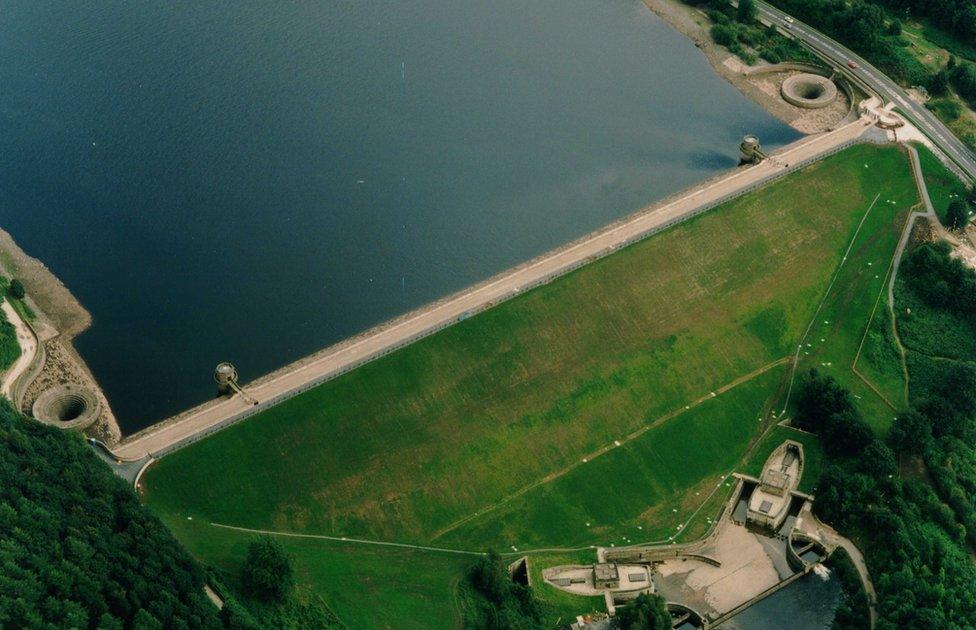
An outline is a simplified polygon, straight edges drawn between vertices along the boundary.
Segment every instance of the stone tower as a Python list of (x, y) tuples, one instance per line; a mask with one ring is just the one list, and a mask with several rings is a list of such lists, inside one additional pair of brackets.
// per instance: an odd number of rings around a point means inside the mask
[(215, 367), (214, 378), (218, 387), (218, 395), (224, 395), (232, 393), (238, 389), (237, 384), (238, 375), (235, 367), (230, 363), (226, 362), (222, 362)]
[(765, 156), (760, 147), (759, 139), (754, 135), (746, 135), (743, 139), (740, 145), (740, 149), (741, 155), (740, 164), (758, 164)]

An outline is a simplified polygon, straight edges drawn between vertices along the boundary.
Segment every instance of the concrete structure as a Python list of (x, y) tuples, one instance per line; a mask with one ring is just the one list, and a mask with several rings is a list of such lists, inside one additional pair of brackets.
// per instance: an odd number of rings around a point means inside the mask
[(813, 74), (804, 73), (789, 77), (781, 84), (781, 94), (786, 101), (795, 106), (811, 109), (825, 108), (837, 99), (837, 87), (829, 78)]
[[(652, 582), (649, 591), (664, 597), (674, 618), (691, 627), (717, 627), (748, 607), (792, 583), (812, 571), (823, 571), (820, 562), (840, 544), (851, 545), (816, 520), (809, 509), (813, 498), (795, 491), (802, 473), (802, 450), (797, 442), (789, 440), (779, 446), (768, 459), (761, 480), (740, 475), (735, 488), (711, 532), (702, 539), (688, 543), (597, 549), (597, 563), (588, 567), (559, 567), (542, 572), (547, 581), (558, 588), (579, 594), (591, 594), (589, 584), (600, 577), (611, 581), (613, 574), (604, 567), (616, 567), (620, 585), (618, 589), (604, 589), (609, 611), (615, 614), (616, 606), (628, 603), (624, 596), (631, 591), (624, 584), (624, 575), (632, 572), (634, 567), (646, 567)], [(754, 526), (746, 517), (752, 503), (768, 491), (784, 505), (782, 518), (777, 516), (778, 529)], [(572, 578), (578, 576), (580, 583), (574, 584)], [(563, 585), (558, 579), (571, 578)]]
[(620, 583), (619, 578), (619, 572), (616, 564), (603, 563), (594, 565), (593, 570), (593, 583), (596, 588), (613, 589), (618, 588)]
[(754, 135), (746, 135), (740, 144), (740, 164), (757, 164), (765, 158), (766, 156), (761, 149), (758, 137)]
[(238, 375), (235, 367), (230, 362), (222, 362), (216, 366), (214, 373), (214, 379), (217, 384), (219, 395), (227, 395), (234, 392), (237, 383)]
[(627, 245), (703, 212), (871, 136), (871, 128), (862, 121), (856, 121), (828, 133), (805, 138), (778, 151), (774, 157), (750, 168), (739, 169), (698, 185), (576, 241), (505, 272), (467, 290), (408, 314), (283, 368), (247, 386), (247, 392), (261, 401), (255, 405), (240, 397), (223, 398), (206, 403), (127, 438), (115, 450), (115, 458), (125, 460), (137, 460), (149, 455), (160, 457), (328, 380), (440, 330), (464, 318), (561, 276)]
[(40, 421), (60, 428), (82, 430), (91, 425), (99, 416), (101, 409), (100, 403), (95, 393), (87, 389), (74, 385), (67, 385), (47, 390), (38, 397), (32, 407), (32, 415)]
[(758, 485), (749, 499), (747, 511), (747, 520), (774, 530), (779, 528), (787, 517), (793, 494), (797, 487), (803, 470), (803, 446), (797, 442), (788, 440), (774, 450), (766, 462)]
[[(760, 0), (756, 3), (758, 10), (758, 19), (763, 24), (776, 26), (781, 33), (804, 44), (815, 54), (870, 94), (874, 93), (887, 103), (899, 108), (913, 124), (933, 142), (937, 148), (963, 172), (968, 179), (976, 181), (976, 155), (922, 104), (916, 102), (897, 84), (867, 61), (849, 49), (804, 23), (791, 17), (786, 13)], [(850, 68), (847, 64), (851, 61), (856, 62), (856, 68)]]
[(238, 375), (235, 367), (230, 362), (222, 362), (215, 367), (214, 378), (218, 386), (218, 395), (223, 396), (232, 395), (236, 392), (243, 399), (252, 405), (259, 405), (258, 401), (243, 390), (238, 384)]
[(545, 569), (542, 574), (545, 582), (561, 590), (578, 595), (590, 596), (603, 595), (609, 614), (614, 615), (616, 605), (626, 603), (643, 593), (654, 593), (654, 586), (650, 567), (643, 564), (620, 564), (608, 562), (599, 562), (593, 565), (567, 565)]

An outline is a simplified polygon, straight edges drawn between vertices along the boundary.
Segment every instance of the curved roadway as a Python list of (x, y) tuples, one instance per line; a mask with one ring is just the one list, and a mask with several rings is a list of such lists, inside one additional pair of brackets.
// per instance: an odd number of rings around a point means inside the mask
[[(866, 86), (876, 93), (886, 102), (895, 104), (917, 128), (930, 138), (971, 180), (976, 181), (976, 155), (924, 106), (912, 100), (902, 88), (886, 75), (854, 52), (815, 29), (795, 19), (789, 18), (788, 14), (764, 2), (756, 2), (761, 22), (778, 26), (782, 30), (805, 44), (819, 56), (835, 66), (855, 81)], [(847, 65), (849, 61), (854, 61), (858, 67), (852, 69)]]

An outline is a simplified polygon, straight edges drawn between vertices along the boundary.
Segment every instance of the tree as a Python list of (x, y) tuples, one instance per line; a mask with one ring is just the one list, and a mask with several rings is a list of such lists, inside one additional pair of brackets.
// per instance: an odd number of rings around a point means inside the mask
[(976, 100), (976, 65), (969, 63), (958, 63), (950, 73), (950, 79), (952, 84), (960, 95), (966, 99), (971, 100)]
[(508, 592), (508, 586), (511, 582), (508, 578), (507, 572), (498, 553), (490, 549), (487, 554), (479, 559), (472, 571), (472, 580), (476, 588), (491, 601), (496, 604), (502, 603)]
[(14, 278), (10, 283), (8, 290), (8, 294), (15, 299), (19, 300), (24, 298), (26, 293), (24, 286), (19, 279)]
[(115, 475), (80, 437), (26, 418), (4, 399), (0, 401), (0, 543), (0, 627), (155, 628), (222, 628), (217, 610), (203, 592), (204, 576), (198, 564), (186, 553), (158, 518), (140, 503), (129, 484)]
[(888, 438), (889, 442), (896, 453), (910, 455), (923, 455), (932, 444), (932, 425), (927, 417), (915, 409), (910, 409), (898, 416), (890, 428)]
[(816, 369), (812, 369), (801, 379), (796, 404), (796, 416), (795, 423), (802, 429), (816, 433), (820, 432), (829, 416), (850, 411), (856, 413), (850, 394), (834, 379), (828, 375), (821, 375)]
[(961, 229), (965, 228), (969, 221), (968, 204), (962, 200), (956, 199), (949, 204), (946, 215), (946, 226), (950, 229)]
[(901, 21), (896, 18), (891, 21), (888, 26), (887, 31), (889, 35), (896, 36), (900, 36), (902, 33), (902, 25)]
[(263, 536), (249, 545), (245, 562), (242, 571), (242, 581), (246, 590), (251, 596), (265, 601), (282, 603), (287, 600), (294, 586), (294, 576), (290, 560), (279, 543), (269, 536)]
[(667, 609), (665, 599), (655, 594), (643, 593), (636, 598), (632, 604), (620, 608), (614, 622), (615, 626), (623, 630), (670, 630), (672, 626), (672, 619)]
[(897, 472), (897, 467), (894, 456), (890, 448), (883, 442), (879, 440), (874, 440), (865, 448), (858, 460), (858, 464), (860, 469), (877, 480), (884, 480), (894, 476)]
[(927, 89), (930, 95), (939, 97), (947, 94), (949, 90), (949, 72), (943, 69), (931, 75), (928, 82)]
[(850, 457), (858, 455), (871, 444), (874, 438), (870, 428), (853, 408), (828, 416), (821, 431), (821, 436), (825, 452), (833, 456)]
[(750, 24), (754, 23), (758, 15), (758, 11), (754, 0), (739, 0), (737, 15), (737, 20), (745, 24)]
[(505, 565), (497, 552), (490, 550), (469, 570), (468, 578), (475, 591), (481, 596), (465, 615), (466, 627), (504, 630), (531, 630), (542, 626), (542, 612), (534, 596), (530, 587), (515, 583), (511, 580)]

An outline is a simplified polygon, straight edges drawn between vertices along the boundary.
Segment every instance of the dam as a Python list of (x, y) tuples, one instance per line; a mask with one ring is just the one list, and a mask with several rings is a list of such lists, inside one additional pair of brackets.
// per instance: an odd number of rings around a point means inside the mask
[(0, 221), (26, 251), (46, 263), (91, 313), (94, 325), (75, 340), (127, 435), (214, 397), (212, 370), (222, 360), (235, 364), (242, 383), (499, 273), (736, 165), (740, 137), (754, 132), (769, 152), (800, 137), (716, 75), (698, 49), (639, 2), (454, 2), (426, 0), (395, 10), (372, 0), (341, 8), (333, 3), (263, 7), (234, 4), (186, 7), (81, 1), (51, 11), (43, 3), (15, 0), (4, 5), (10, 19), (0, 24), (0, 83), (8, 87), (1, 119)]

